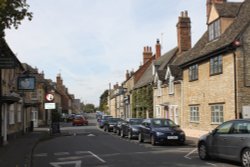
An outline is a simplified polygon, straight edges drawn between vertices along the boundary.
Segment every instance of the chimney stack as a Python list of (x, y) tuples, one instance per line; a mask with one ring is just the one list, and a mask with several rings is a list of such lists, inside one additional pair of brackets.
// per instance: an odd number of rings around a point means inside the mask
[(129, 76), (129, 71), (127, 69), (126, 74), (126, 80), (128, 80), (130, 75)]
[(159, 39), (157, 39), (155, 47), (156, 48), (155, 59), (158, 59), (161, 55), (161, 45)]
[(191, 47), (191, 22), (189, 17), (188, 16), (188, 12), (186, 11), (182, 11), (181, 14), (181, 16), (179, 16), (179, 20), (176, 26), (177, 26), (177, 31), (178, 45), (179, 53), (181, 53), (190, 49)]
[(146, 46), (145, 48), (144, 46), (143, 57), (143, 64), (145, 64), (152, 56), (152, 48), (148, 46)]

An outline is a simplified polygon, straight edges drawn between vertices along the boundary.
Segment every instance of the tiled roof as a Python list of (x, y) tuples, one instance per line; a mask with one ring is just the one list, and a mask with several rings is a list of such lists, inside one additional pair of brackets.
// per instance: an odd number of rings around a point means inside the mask
[(215, 4), (215, 7), (217, 11), (218, 12), (220, 17), (236, 17), (239, 11), (240, 7), (242, 3), (238, 3), (232, 2), (231, 3), (227, 2), (229, 3), (219, 4)]
[[(183, 67), (184, 67), (193, 63), (195, 63), (205, 57), (211, 55), (215, 52), (219, 50), (221, 50), (229, 46), (236, 40), (249, 24), (250, 23), (250, 19), (249, 15), (250, 11), (250, 0), (245, 0), (240, 7), (238, 14), (233, 22), (219, 38), (213, 41), (209, 42), (208, 39), (208, 32), (205, 32), (204, 34), (192, 49), (186, 52), (179, 57), (174, 63), (179, 64)], [(238, 6), (238, 3), (233, 4), (237, 6)]]
[[(175, 56), (178, 49), (176, 48), (173, 49), (163, 55), (153, 62), (154, 65), (159, 66), (158, 70), (164, 70), (164, 68), (163, 67), (167, 65), (167, 64), (171, 62), (172, 58)], [(153, 82), (152, 65), (152, 63), (147, 69), (142, 76), (135, 85), (134, 88), (136, 89), (147, 85), (148, 84), (149, 84)]]

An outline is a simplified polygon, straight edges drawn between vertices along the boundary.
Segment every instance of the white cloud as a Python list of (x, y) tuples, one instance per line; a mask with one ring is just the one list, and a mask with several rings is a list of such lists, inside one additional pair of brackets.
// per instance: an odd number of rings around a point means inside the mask
[[(18, 57), (21, 61), (37, 67), (40, 71), (44, 70), (46, 77), (55, 81), (56, 75), (60, 72), (66, 86), (76, 97), (97, 105), (99, 104), (99, 97), (108, 86), (109, 83), (123, 82), (125, 78), (125, 74), (126, 70), (136, 70), (142, 61), (142, 55), (143, 47), (147, 45), (152, 46), (153, 50), (157, 38), (163, 39), (163, 48), (165, 52), (176, 46), (176, 25), (180, 12), (184, 10), (188, 10), (192, 21), (193, 42), (203, 34), (205, 26), (205, 2), (194, 0), (182, 0), (178, 1), (164, 0), (122, 0), (74, 0), (73, 2), (66, 0), (55, 1), (44, 0), (42, 1), (30, 1), (30, 10), (35, 14), (32, 22), (24, 21), (18, 30), (8, 30), (6, 38), (14, 53), (18, 53)], [(165, 34), (162, 37), (161, 33)]]

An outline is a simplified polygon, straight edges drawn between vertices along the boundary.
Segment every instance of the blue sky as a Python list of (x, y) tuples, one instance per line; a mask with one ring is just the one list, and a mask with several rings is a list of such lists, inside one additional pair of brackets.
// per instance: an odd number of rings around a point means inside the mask
[(75, 0), (71, 1), (67, 0), (26, 0), (30, 7), (30, 11), (34, 13), (32, 21), (23, 21), (21, 26), (17, 30), (13, 29), (6, 31), (6, 39), (11, 48), (21, 62), (27, 63), (45, 73), (45, 78), (49, 79), (56, 80), (56, 76), (60, 73), (64, 83), (71, 94), (85, 103), (92, 103), (98, 106), (100, 95), (109, 87), (109, 83), (113, 84), (125, 81), (125, 74), (126, 70), (137, 70), (142, 61), (142, 52), (144, 46), (152, 46), (153, 52), (157, 37), (161, 40), (163, 53), (177, 46), (176, 24), (181, 11), (187, 10), (191, 19), (192, 25), (192, 43), (194, 44), (198, 39), (206, 30), (206, 0), (101, 0)]

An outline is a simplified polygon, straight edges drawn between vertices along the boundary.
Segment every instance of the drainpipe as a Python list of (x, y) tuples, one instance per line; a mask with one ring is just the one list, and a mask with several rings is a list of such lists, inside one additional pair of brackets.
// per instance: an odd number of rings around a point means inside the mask
[(235, 102), (235, 119), (239, 118), (238, 117), (237, 111), (238, 107), (237, 98), (237, 83), (236, 76), (237, 78), (236, 71), (237, 73), (236, 68), (236, 55), (234, 50), (233, 54), (234, 60), (234, 89), (235, 93), (234, 91), (235, 95), (235, 98), (234, 96)]

